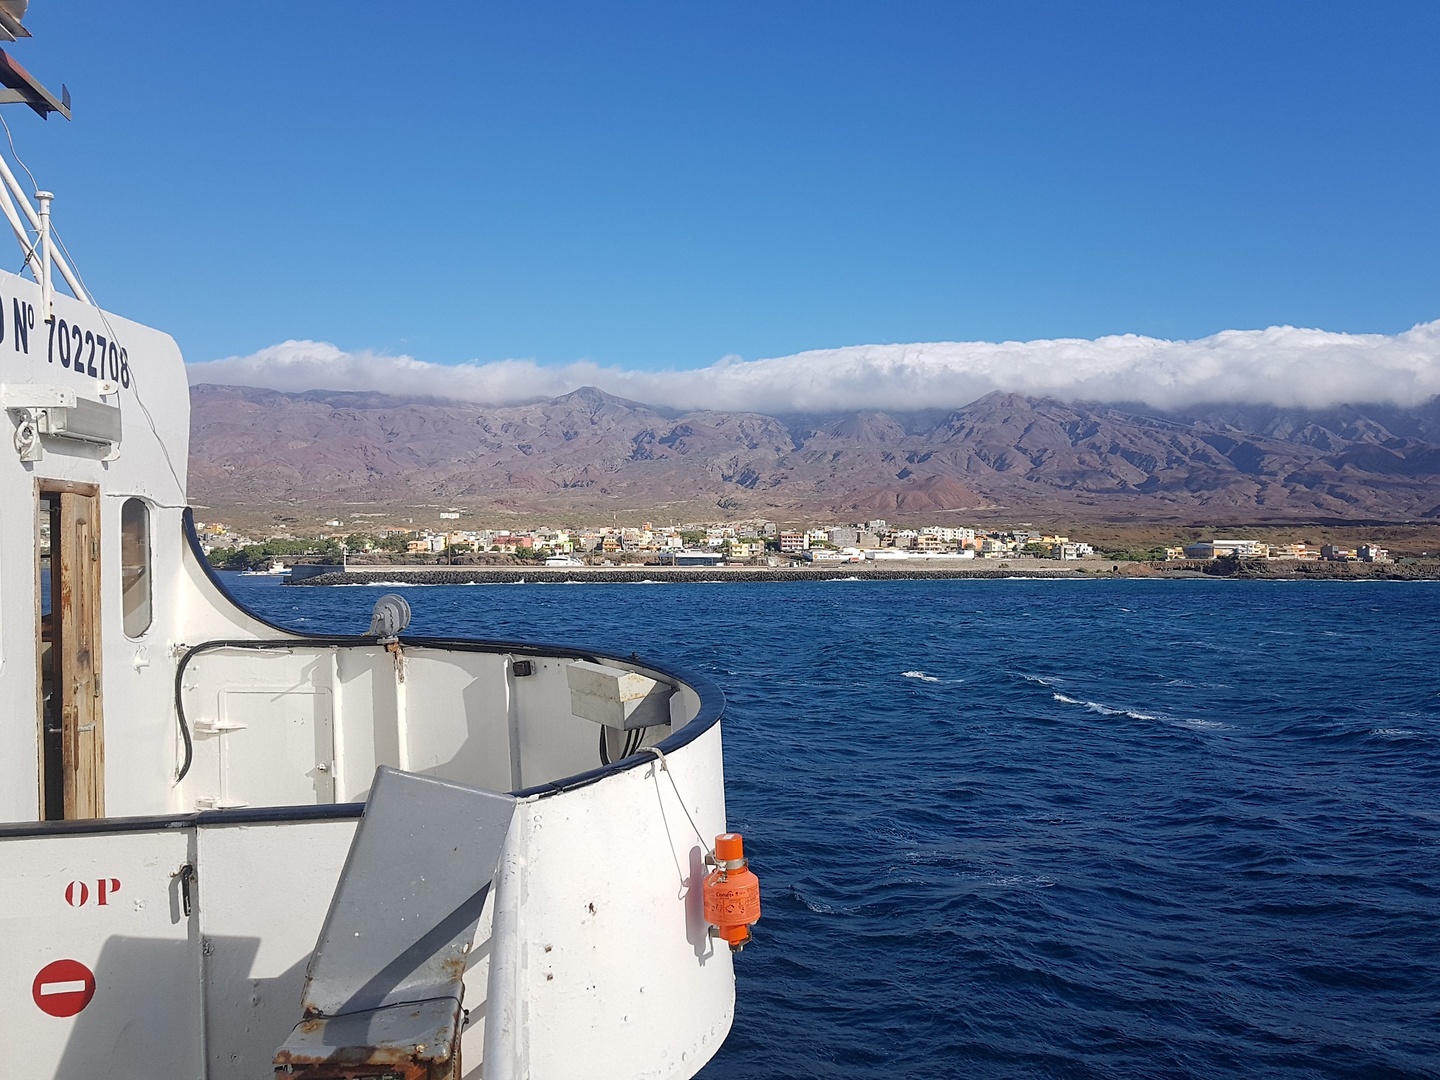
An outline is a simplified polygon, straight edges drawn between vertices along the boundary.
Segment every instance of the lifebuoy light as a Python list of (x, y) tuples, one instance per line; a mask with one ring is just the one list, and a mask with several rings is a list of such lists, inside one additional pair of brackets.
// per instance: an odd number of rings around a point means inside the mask
[(714, 928), (714, 934), (727, 942), (732, 951), (740, 951), (752, 936), (750, 928), (761, 916), (759, 879), (748, 867), (743, 848), (743, 837), (737, 833), (726, 833), (715, 837), (715, 867), (702, 883), (704, 919)]

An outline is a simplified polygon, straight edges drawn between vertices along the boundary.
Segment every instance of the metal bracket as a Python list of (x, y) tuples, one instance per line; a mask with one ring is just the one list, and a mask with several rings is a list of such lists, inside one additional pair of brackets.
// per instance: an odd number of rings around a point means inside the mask
[[(0, 406), (11, 413), (16, 423), (14, 444), (22, 461), (36, 461), (43, 457), (41, 437), (65, 439), (100, 445), (107, 449), (105, 460), (116, 458), (121, 435), (121, 410), (100, 400), (79, 397), (74, 390), (48, 385), (21, 383), (17, 384), (0, 384)], [(114, 382), (102, 381), (91, 384), (98, 397), (114, 396), (119, 390)]]
[(67, 87), (63, 83), (60, 99), (56, 97), (8, 54), (0, 49), (0, 83), (10, 89), (0, 92), (0, 104), (11, 103), (26, 104), (44, 119), (52, 112), (61, 114), (67, 120), (71, 119), (71, 98)]

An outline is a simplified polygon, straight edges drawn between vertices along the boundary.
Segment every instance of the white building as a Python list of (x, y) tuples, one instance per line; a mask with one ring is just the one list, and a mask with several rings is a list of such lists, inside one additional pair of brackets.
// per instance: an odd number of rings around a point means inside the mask
[(1184, 551), (1186, 559), (1205, 560), (1227, 557), (1247, 558), (1269, 556), (1269, 546), (1263, 542), (1247, 539), (1216, 539), (1185, 546)]

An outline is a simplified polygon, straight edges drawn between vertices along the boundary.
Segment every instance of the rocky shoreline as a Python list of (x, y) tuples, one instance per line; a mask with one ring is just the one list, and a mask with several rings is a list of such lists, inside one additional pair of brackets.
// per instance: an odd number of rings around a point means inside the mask
[(1440, 580), (1440, 560), (1410, 560), (1400, 563), (1349, 563), (1221, 559), (1206, 563), (1112, 563), (1104, 560), (1099, 565), (1054, 567), (936, 566), (742, 567), (696, 567), (682, 568), (647, 566), (599, 567), (489, 566), (454, 567), (378, 566), (372, 569), (338, 569), (302, 578), (287, 578), (284, 584), (315, 586), (395, 584), (448, 585), (538, 583), (568, 583), (785, 582), (859, 580), (1095, 579), (1113, 576), (1180, 579), (1216, 577), (1244, 580), (1323, 580), (1346, 581), (1375, 580), (1405, 581)]
[(1378, 563), (1272, 560), (1250, 559), (1246, 560), (1218, 559), (1205, 567), (1206, 575), (1251, 580), (1384, 580), (1397, 581), (1440, 580), (1440, 560), (1417, 560), (1398, 563)]

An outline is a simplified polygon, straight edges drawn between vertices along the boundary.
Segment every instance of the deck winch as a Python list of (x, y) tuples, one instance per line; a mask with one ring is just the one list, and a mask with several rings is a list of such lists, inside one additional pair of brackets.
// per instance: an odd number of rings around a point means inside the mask
[(761, 918), (760, 889), (758, 878), (748, 867), (748, 861), (744, 855), (742, 834), (729, 832), (716, 836), (714, 852), (714, 868), (704, 881), (702, 886), (704, 918), (713, 928), (712, 933), (726, 941), (732, 950), (738, 952), (752, 939), (751, 926)]

